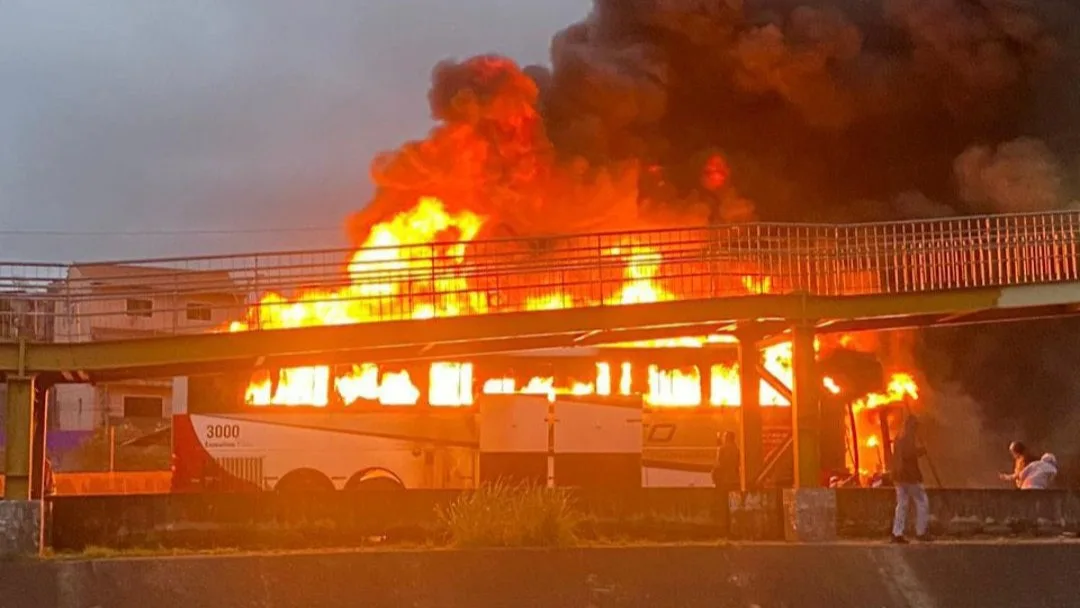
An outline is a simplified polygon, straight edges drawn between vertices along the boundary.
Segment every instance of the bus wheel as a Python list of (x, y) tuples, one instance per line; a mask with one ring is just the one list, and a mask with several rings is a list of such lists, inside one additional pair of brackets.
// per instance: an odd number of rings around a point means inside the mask
[(344, 488), (347, 491), (361, 491), (365, 492), (374, 491), (394, 491), (403, 490), (404, 486), (398, 478), (389, 472), (381, 470), (371, 470), (359, 473), (350, 478)]
[(280, 479), (275, 488), (276, 491), (289, 493), (298, 492), (308, 493), (312, 492), (331, 491), (336, 489), (329, 478), (321, 472), (311, 469), (299, 469), (290, 472)]

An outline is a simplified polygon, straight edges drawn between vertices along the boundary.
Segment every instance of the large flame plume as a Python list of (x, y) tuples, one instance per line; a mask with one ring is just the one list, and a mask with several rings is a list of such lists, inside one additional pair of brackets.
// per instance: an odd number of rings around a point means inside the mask
[[(264, 295), (245, 322), (234, 322), (229, 330), (274, 329), (372, 322), (386, 317), (419, 319), (487, 313), (490, 294), (470, 289), (469, 278), (455, 269), (468, 260), (470, 242), (481, 232), (487, 218), (469, 211), (449, 212), (439, 199), (425, 197), (412, 208), (372, 227), (364, 244), (352, 256), (345, 270), (351, 282), (338, 290), (310, 290), (288, 298), (273, 293)], [(405, 370), (383, 369), (372, 363), (354, 365), (345, 370), (332, 370), (329, 365), (281, 369), (274, 378), (267, 371), (256, 374), (244, 395), (252, 406), (328, 406), (331, 395), (347, 407), (359, 403), (375, 403), (387, 406), (409, 406), (424, 401), (435, 407), (471, 406), (477, 394), (533, 393), (554, 399), (556, 395), (629, 395), (635, 374), (645, 379), (644, 402), (649, 407), (696, 407), (704, 404), (702, 374), (708, 374), (708, 407), (738, 407), (741, 399), (738, 365), (713, 365), (705, 371), (695, 366), (668, 369), (655, 364), (639, 370), (628, 363), (597, 362), (594, 376), (562, 385), (552, 376), (486, 378), (479, 387), (471, 362), (436, 362), (429, 365), (427, 382), (419, 382)], [(614, 247), (607, 253), (622, 264), (620, 284), (604, 304), (644, 304), (677, 299), (679, 282), (662, 279), (663, 256), (655, 248), (631, 243), (624, 247)], [(855, 406), (858, 410), (870, 409), (918, 395), (910, 374), (896, 373), (886, 393), (865, 395)], [(792, 343), (782, 342), (764, 349), (763, 368), (784, 387), (792, 386)], [(597, 305), (578, 294), (555, 290), (525, 298), (525, 310), (557, 309), (578, 305)], [(730, 283), (733, 296), (769, 293), (770, 278), (748, 275)], [(725, 337), (687, 337), (623, 345), (637, 347), (701, 347)], [(761, 381), (761, 405), (784, 407), (791, 403), (773, 383)], [(446, 264), (436, 273), (410, 273), (414, 266), (428, 266), (436, 253)], [(824, 377), (823, 388), (833, 390), (835, 381)], [(837, 344), (845, 345), (849, 339), (842, 336)]]

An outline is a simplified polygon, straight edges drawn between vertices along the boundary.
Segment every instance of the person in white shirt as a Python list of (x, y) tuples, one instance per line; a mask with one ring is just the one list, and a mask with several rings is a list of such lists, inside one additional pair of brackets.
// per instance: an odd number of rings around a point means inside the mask
[(1058, 472), (1056, 457), (1052, 454), (1046, 453), (1040, 459), (1029, 464), (1019, 473), (1017, 481), (1020, 489), (1050, 489)]

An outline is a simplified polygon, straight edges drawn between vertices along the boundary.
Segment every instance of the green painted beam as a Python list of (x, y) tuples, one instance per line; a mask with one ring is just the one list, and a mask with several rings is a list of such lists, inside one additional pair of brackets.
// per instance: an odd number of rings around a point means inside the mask
[(821, 465), (820, 461), (821, 429), (820, 392), (821, 381), (818, 373), (814, 343), (815, 336), (813, 324), (800, 323), (793, 329), (792, 352), (793, 382), (792, 391), (792, 412), (795, 466), (795, 488), (813, 488), (821, 485)]
[(101, 342), (29, 344), (23, 358), (16, 344), (0, 345), (0, 373), (17, 374), (23, 362), (27, 373), (98, 372), (125, 370), (134, 374), (141, 370), (203, 368), (219, 365), (258, 365), (269, 359), (285, 361), (313, 360), (332, 354), (381, 357), (379, 351), (423, 350), (438, 347), (461, 354), (470, 352), (466, 345), (510, 338), (526, 343), (545, 343), (551, 345), (597, 343), (607, 331), (613, 341), (650, 331), (653, 336), (704, 333), (721, 324), (747, 320), (839, 319), (852, 320), (895, 319), (899, 327), (907, 317), (992, 309), (999, 298), (999, 289), (891, 296), (814, 297), (802, 295), (766, 295), (565, 310), (491, 314), (481, 316), (245, 332), (171, 336)]
[(763, 359), (760, 348), (756, 340), (758, 336), (750, 331), (744, 330), (739, 333), (738, 353), (740, 392), (740, 434), (741, 454), (740, 481), (743, 491), (755, 489), (756, 480), (764, 467), (763, 425), (761, 408), (759, 367)]
[(5, 434), (6, 432), (6, 457), (4, 495), (4, 500), (28, 500), (30, 496), (32, 410), (34, 403), (34, 379), (26, 377), (8, 377), (7, 382)]
[[(557, 336), (581, 336), (597, 332), (650, 329), (692, 333), (721, 320), (751, 317), (765, 312), (790, 313), (800, 302), (790, 297), (766, 295), (767, 303), (756, 297), (735, 298), (718, 301), (689, 301), (601, 308), (493, 314), (480, 316), (244, 332), (172, 336), (102, 342), (31, 344), (26, 352), (26, 368), (37, 372), (94, 371), (149, 367), (185, 363), (194, 365), (235, 361), (252, 361), (267, 357), (299, 357), (329, 353), (369, 352), (377, 349), (466, 343), (503, 338), (533, 338)], [(6, 348), (0, 348), (0, 370), (14, 371), (17, 361)]]

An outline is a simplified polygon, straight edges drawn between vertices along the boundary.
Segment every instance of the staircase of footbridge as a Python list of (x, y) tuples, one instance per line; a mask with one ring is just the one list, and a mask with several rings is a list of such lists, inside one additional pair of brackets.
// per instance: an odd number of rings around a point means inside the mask
[(735, 331), (746, 323), (779, 331), (798, 325), (818, 333), (986, 322), (1075, 314), (1080, 308), (1080, 212), (1063, 212), (844, 225), (750, 224), (514, 239), (414, 244), (360, 251), (331, 250), (63, 265), (0, 263), (0, 354), (0, 375), (34, 376), (56, 382), (173, 375), (266, 365), (286, 366), (317, 362), (398, 360), (587, 345)]

